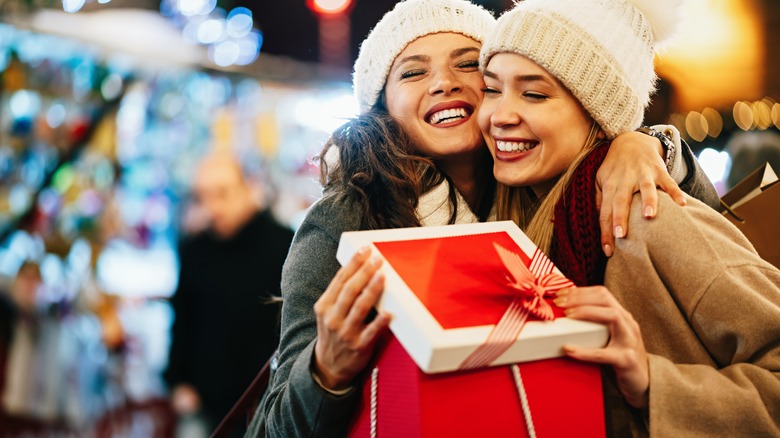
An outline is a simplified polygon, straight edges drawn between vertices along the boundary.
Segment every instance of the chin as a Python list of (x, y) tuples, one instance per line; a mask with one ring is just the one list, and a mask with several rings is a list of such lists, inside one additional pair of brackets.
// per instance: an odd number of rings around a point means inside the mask
[(527, 185), (531, 183), (530, 179), (526, 178), (515, 169), (509, 168), (499, 169), (501, 168), (494, 168), (494, 174), (495, 178), (498, 182), (508, 186), (522, 186)]

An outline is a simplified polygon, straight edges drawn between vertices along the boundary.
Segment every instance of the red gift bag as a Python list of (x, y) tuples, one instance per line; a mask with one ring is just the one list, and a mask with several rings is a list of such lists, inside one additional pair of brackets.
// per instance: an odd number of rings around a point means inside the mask
[[(515, 365), (498, 366), (476, 370), (433, 374), (424, 374), (393, 335), (388, 335), (379, 349), (378, 359), (370, 374), (365, 377), (362, 400), (350, 427), (349, 437), (402, 437), (407, 438), (440, 437), (529, 437), (533, 433), (540, 437), (604, 437), (605, 428), (600, 368), (596, 365), (574, 361), (566, 358), (549, 359)], [(519, 369), (519, 381), (514, 374), (513, 367)], [(524, 413), (523, 398), (528, 402)]]

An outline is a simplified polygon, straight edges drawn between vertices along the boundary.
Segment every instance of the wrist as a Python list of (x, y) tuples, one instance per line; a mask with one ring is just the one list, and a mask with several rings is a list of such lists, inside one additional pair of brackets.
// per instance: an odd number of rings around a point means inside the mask
[(659, 151), (664, 161), (668, 172), (671, 173), (674, 161), (676, 149), (675, 145), (672, 139), (671, 139), (663, 133), (651, 127), (643, 126), (636, 131), (655, 138), (659, 140), (662, 149)]
[(313, 381), (325, 391), (335, 395), (341, 395), (345, 394), (351, 390), (353, 386), (352, 386), (350, 381), (346, 381), (330, 374), (321, 367), (315, 355), (310, 366), (310, 371)]

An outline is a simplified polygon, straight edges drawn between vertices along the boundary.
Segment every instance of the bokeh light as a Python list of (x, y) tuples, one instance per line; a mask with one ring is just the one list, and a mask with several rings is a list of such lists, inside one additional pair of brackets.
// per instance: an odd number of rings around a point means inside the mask
[(689, 136), (695, 141), (700, 142), (706, 138), (709, 128), (707, 120), (701, 113), (695, 111), (691, 111), (686, 118), (685, 126)]
[(703, 109), (702, 114), (706, 120), (708, 128), (707, 135), (713, 138), (717, 138), (721, 134), (723, 126), (723, 120), (719, 112), (712, 108), (707, 108)]
[(704, 148), (697, 158), (702, 169), (711, 181), (715, 184), (724, 180), (727, 172), (730, 166), (730, 162), (731, 158), (727, 152), (723, 151), (720, 152), (711, 148)]
[(771, 106), (767, 104), (767, 102), (762, 100), (753, 103), (752, 107), (753, 115), (753, 122), (756, 127), (762, 130), (766, 130), (770, 127), (772, 123), (771, 114)]
[(750, 105), (743, 101), (737, 101), (733, 108), (733, 117), (735, 122), (739, 128), (746, 131), (752, 128), (753, 124), (753, 113), (752, 109)]

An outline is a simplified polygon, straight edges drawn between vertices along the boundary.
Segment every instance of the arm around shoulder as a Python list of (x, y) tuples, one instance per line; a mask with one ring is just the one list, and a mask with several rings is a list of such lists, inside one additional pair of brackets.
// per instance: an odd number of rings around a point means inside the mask
[(720, 202), (718, 194), (714, 186), (702, 169), (689, 145), (682, 139), (678, 130), (672, 125), (656, 125), (651, 128), (658, 130), (671, 140), (670, 147), (665, 146), (667, 167), (671, 177), (675, 180), (683, 191), (714, 209), (720, 212)]

